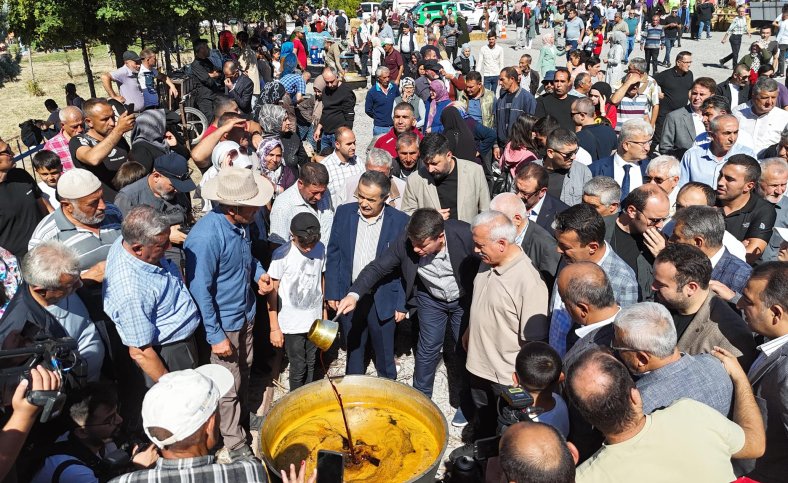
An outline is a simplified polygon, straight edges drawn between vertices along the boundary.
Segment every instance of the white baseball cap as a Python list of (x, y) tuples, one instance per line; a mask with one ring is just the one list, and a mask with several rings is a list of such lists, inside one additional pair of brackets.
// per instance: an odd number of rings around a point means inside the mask
[[(209, 364), (197, 368), (166, 373), (145, 395), (142, 406), (143, 427), (150, 440), (160, 448), (182, 441), (195, 433), (216, 411), (220, 398), (224, 396), (234, 384), (234, 379), (228, 368), (215, 364)], [(159, 440), (151, 435), (149, 430), (152, 426), (165, 429), (173, 435), (163, 440)]]

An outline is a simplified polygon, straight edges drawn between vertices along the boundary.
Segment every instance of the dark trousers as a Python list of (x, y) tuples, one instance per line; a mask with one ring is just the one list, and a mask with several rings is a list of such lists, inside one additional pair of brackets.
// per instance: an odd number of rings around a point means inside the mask
[(347, 346), (347, 359), (346, 374), (365, 374), (366, 370), (365, 358), (367, 342), (371, 342), (374, 353), (374, 362), (378, 376), (396, 380), (396, 372), (394, 346), (394, 339), (396, 323), (393, 317), (381, 321), (378, 316), (373, 296), (368, 295), (361, 298), (352, 314), (343, 316), (341, 322)]
[(447, 323), (451, 326), (455, 349), (459, 349), (459, 342), (463, 330), (467, 327), (467, 312), (458, 300), (451, 302), (445, 302), (432, 297), (428, 292), (420, 291), (417, 294), (417, 303), (419, 315), (419, 335), (415, 355), (415, 364), (413, 380), (413, 387), (431, 398), (436, 371), (441, 355)]
[(645, 48), (645, 57), (647, 68), (651, 67), (652, 71), (651, 75), (655, 75), (657, 72), (658, 60), (660, 49), (658, 48)]
[(446, 46), (445, 48), (447, 56), (448, 59), (452, 61), (456, 58), (457, 54), (458, 47), (456, 45), (454, 46)]
[(311, 382), (314, 380), (314, 374), (317, 348), (312, 342), (308, 340), (306, 332), (299, 334), (284, 334), (284, 346), (289, 362), (289, 382), (291, 391)]
[(741, 47), (742, 35), (734, 35), (736, 34), (730, 36), (731, 54), (721, 59), (720, 58), (721, 64), (725, 64), (728, 60), (732, 60), (734, 68), (737, 65), (740, 48)]
[(369, 56), (369, 52), (360, 51), (359, 55), (361, 66), (361, 70), (360, 74), (365, 77), (369, 75), (368, 66)]
[(474, 432), (473, 432), (475, 440), (495, 436), (497, 431), (498, 422), (497, 405), (499, 396), (507, 386), (470, 374), (470, 393), (475, 409)]

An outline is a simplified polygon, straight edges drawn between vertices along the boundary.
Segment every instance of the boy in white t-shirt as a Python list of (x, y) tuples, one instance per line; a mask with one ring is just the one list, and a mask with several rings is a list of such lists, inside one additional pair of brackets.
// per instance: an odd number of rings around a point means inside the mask
[(52, 206), (56, 210), (59, 208), (60, 204), (56, 197), (56, 187), (59, 179), (63, 172), (63, 167), (60, 158), (55, 152), (48, 150), (41, 150), (34, 154), (32, 161), (33, 167), (36, 173), (41, 179), (38, 185), (42, 192), (43, 196)]
[(323, 305), (323, 273), (325, 269), (326, 250), (324, 244), (320, 242), (320, 223), (316, 216), (310, 213), (299, 213), (293, 217), (290, 227), (291, 240), (274, 251), (268, 272), (273, 282), (274, 289), (268, 296), (268, 307), (270, 323), (270, 339), (273, 346), (279, 348), (284, 347), (289, 361), (289, 382), (291, 391), (313, 381), (317, 347), (307, 339), (307, 333), (314, 320), (325, 317)]
[(527, 342), (521, 349), (516, 359), (513, 377), (514, 384), (528, 391), (535, 401), (532, 407), (542, 409), (541, 413), (531, 418), (535, 421), (545, 423), (554, 427), (566, 438), (569, 432), (569, 418), (567, 405), (560, 395), (555, 392), (559, 383), (563, 379), (562, 366), (562, 361), (558, 353), (549, 344), (542, 342)]

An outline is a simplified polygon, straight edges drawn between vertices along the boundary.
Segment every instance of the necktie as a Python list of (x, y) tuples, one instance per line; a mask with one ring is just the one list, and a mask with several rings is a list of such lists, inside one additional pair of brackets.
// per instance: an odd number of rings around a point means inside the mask
[(623, 201), (624, 198), (626, 198), (630, 191), (630, 170), (633, 166), (628, 163), (623, 166), (624, 171), (624, 175), (621, 186), (621, 200)]

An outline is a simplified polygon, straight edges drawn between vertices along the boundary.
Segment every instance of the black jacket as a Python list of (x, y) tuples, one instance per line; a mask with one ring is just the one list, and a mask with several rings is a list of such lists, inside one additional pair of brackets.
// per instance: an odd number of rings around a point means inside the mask
[(215, 94), (221, 91), (220, 77), (216, 79), (211, 78), (208, 73), (217, 70), (209, 59), (195, 59), (191, 65), (192, 77), (196, 78), (195, 90), (198, 97), (212, 99)]
[[(376, 284), (390, 274), (399, 269), (404, 281), (406, 301), (415, 294), (420, 256), (415, 253), (411, 242), (404, 232), (394, 243), (377, 258), (363, 269), (351, 287), (350, 292), (361, 294), (368, 294)], [(473, 292), (473, 282), (479, 268), (480, 260), (475, 254), (470, 225), (462, 221), (456, 220), (447, 220), (444, 224), (446, 243), (456, 282), (460, 291), (460, 295), (463, 302), (469, 303)]]
[(251, 112), (251, 104), (254, 87), (253, 81), (246, 75), (242, 74), (238, 78), (232, 90), (227, 93), (228, 97), (229, 97), (236, 101), (239, 108), (243, 113), (248, 114)]
[(738, 93), (738, 99), (732, 99), (730, 87), (730, 78), (717, 85), (715, 94), (723, 96), (731, 105), (731, 109), (740, 104), (748, 102), (750, 95), (750, 87), (749, 83), (743, 87), (741, 87)]
[(545, 195), (544, 201), (537, 217), (536, 223), (543, 227), (550, 235), (554, 237), (554, 231), (552, 224), (557, 214), (569, 208), (569, 206), (558, 199), (546, 193)]
[(325, 89), (322, 96), (323, 108), (320, 124), (322, 125), (322, 134), (334, 134), (337, 128), (343, 127), (353, 128), (355, 113), (356, 96), (351, 88), (343, 82), (338, 88), (333, 91)]
[(11, 331), (22, 332), (27, 322), (34, 324), (30, 329), (34, 329), (38, 332), (56, 338), (68, 337), (68, 334), (55, 317), (43, 307), (32, 297), (28, 284), (23, 282), (18, 288), (16, 293), (9, 303), (0, 321), (0, 344), (5, 341)]

